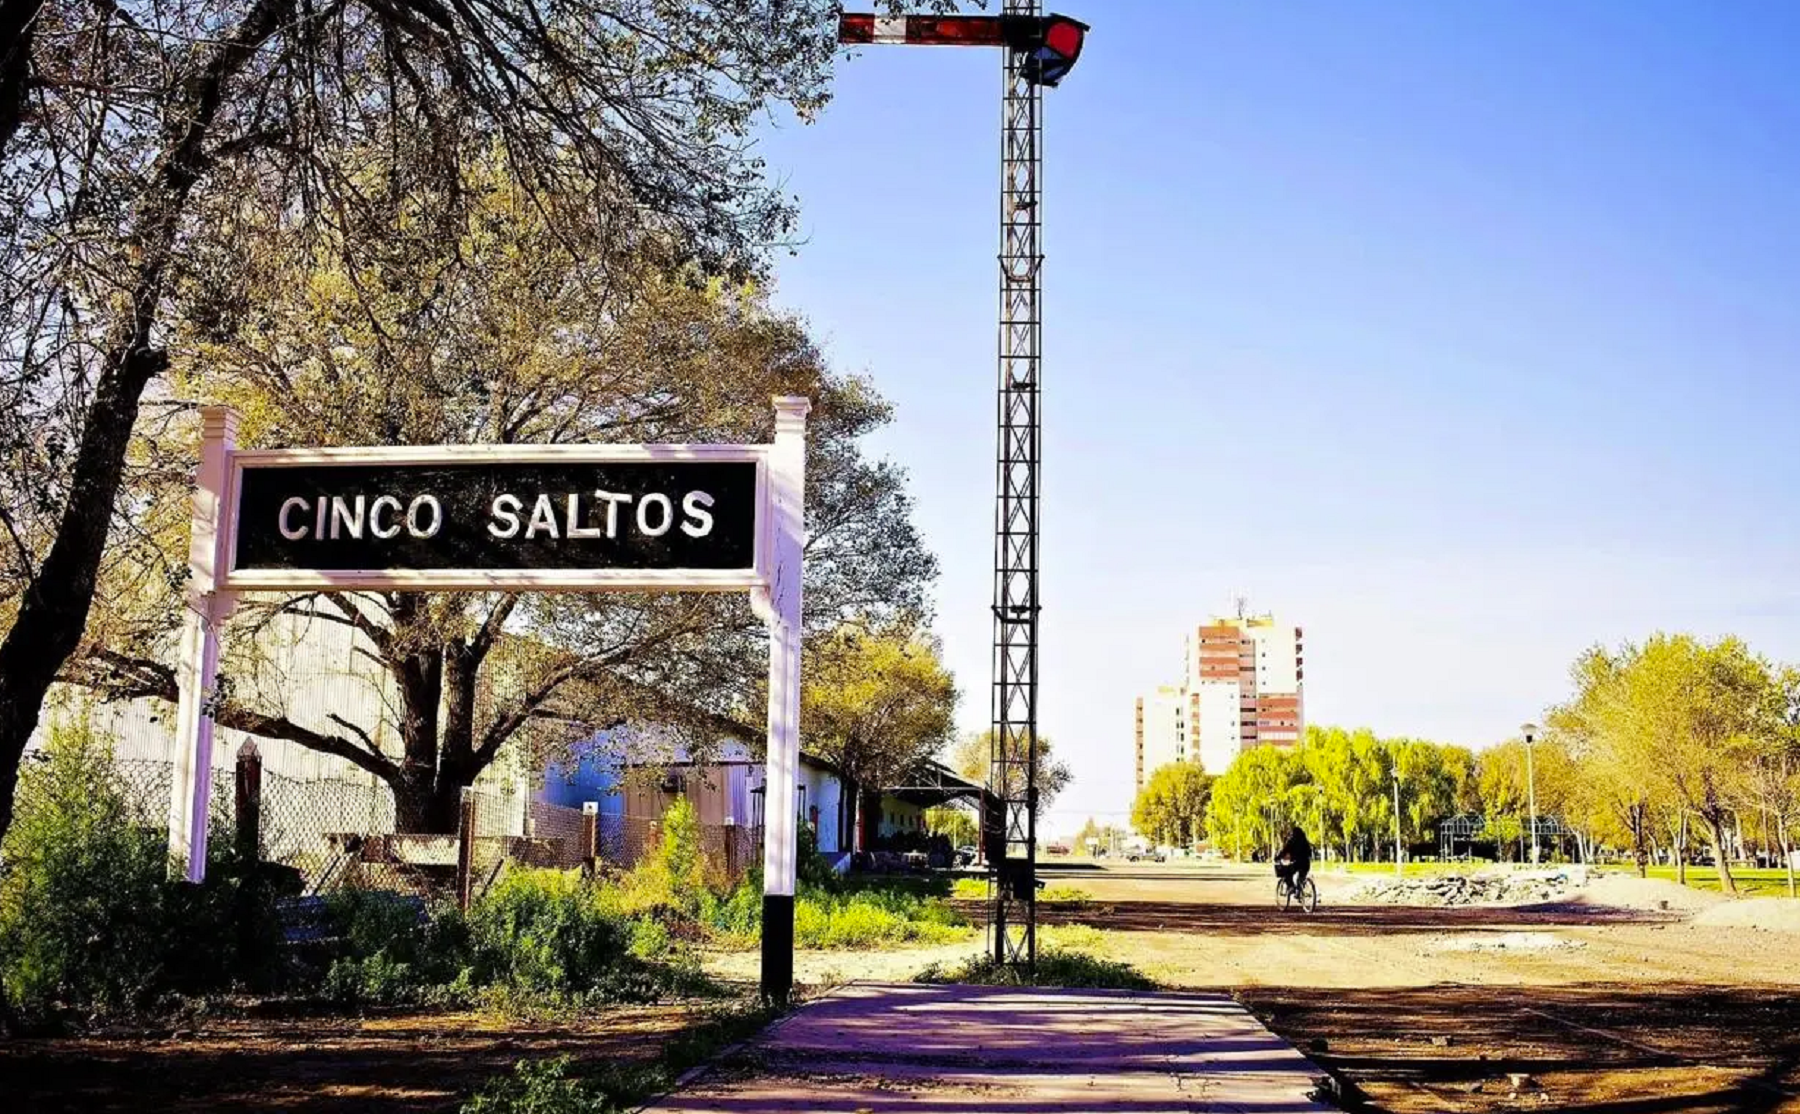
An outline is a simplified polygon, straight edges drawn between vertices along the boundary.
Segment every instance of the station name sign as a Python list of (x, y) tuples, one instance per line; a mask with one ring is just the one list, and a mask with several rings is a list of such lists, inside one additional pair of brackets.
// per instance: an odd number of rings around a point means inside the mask
[(402, 450), (330, 450), (234, 453), (228, 586), (237, 588), (331, 586), (448, 588), (563, 587), (654, 587), (679, 580), (690, 587), (740, 588), (761, 581), (761, 510), (765, 502), (763, 449), (758, 446), (640, 446), (559, 450), (485, 446)]

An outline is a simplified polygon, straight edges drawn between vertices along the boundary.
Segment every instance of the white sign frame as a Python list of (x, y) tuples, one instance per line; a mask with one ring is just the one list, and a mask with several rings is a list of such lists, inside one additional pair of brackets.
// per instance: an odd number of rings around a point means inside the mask
[[(237, 450), (238, 415), (227, 406), (202, 407), (203, 442), (195, 486), (189, 559), (190, 573), (178, 669), (177, 750), (168, 828), (170, 857), (190, 882), (205, 879), (208, 813), (213, 775), (211, 701), (215, 694), (221, 629), (243, 591), (375, 590), (540, 592), (749, 591), (753, 610), (769, 626), (770, 658), (764, 841), (764, 908), (763, 987), (765, 995), (785, 1002), (792, 983), (792, 920), (796, 873), (802, 595), (807, 398), (775, 396), (775, 438), (767, 445), (493, 445)], [(280, 569), (234, 570), (242, 473), (245, 467), (515, 463), (628, 463), (685, 461), (756, 462), (753, 562), (751, 570), (533, 569), (330, 570)]]
[[(603, 591), (749, 591), (768, 584), (770, 577), (769, 457), (771, 445), (472, 445), (328, 448), (232, 451), (224, 504), (232, 510), (222, 548), (226, 572), (222, 587), (234, 591), (380, 590), (546, 592)], [(754, 552), (751, 570), (663, 569), (374, 569), (368, 570), (236, 569), (237, 512), (243, 469), (349, 465), (392, 466), (510, 464), (612, 464), (662, 462), (753, 463), (757, 466)]]

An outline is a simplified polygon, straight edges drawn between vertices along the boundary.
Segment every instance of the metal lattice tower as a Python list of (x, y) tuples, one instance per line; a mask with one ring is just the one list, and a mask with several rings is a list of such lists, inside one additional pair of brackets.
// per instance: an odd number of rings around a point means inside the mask
[[(999, 279), (999, 322), (992, 724), (991, 785), (998, 800), (987, 816), (990, 848), (1004, 850), (1004, 858), (995, 864), (990, 928), (995, 961), (1034, 973), (1036, 956), (1036, 839), (1041, 419), (1041, 262), (1042, 86), (1026, 78), (1018, 51), (1003, 50), (1003, 94)], [(1005, 0), (1005, 15), (1039, 16), (1038, 0)]]
[(841, 13), (838, 42), (1001, 47), (1003, 63), (998, 409), (993, 620), (992, 740), (990, 790), (983, 807), (982, 842), (992, 885), (990, 928), (993, 953), (997, 961), (1035, 975), (1038, 636), (1039, 600), (1041, 265), (1042, 89), (1059, 84), (1081, 53), (1088, 25), (1063, 15), (1042, 16), (1038, 0), (1006, 0), (998, 16), (905, 16)]

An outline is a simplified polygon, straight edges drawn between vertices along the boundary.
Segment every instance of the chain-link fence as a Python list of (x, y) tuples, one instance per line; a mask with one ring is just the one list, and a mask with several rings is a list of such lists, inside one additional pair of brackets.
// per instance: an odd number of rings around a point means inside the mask
[[(394, 797), (388, 786), (335, 778), (305, 779), (262, 770), (252, 751), (244, 753), (235, 768), (214, 770), (210, 823), (215, 839), (238, 840), (238, 805), (253, 794), (260, 858), (290, 868), (296, 889), (305, 896), (325, 895), (344, 888), (389, 890), (430, 898), (456, 898), (464, 903), (480, 898), (511, 865), (567, 869), (607, 866), (628, 871), (656, 852), (661, 840), (661, 817), (621, 816), (553, 804), (507, 789), (479, 788), (463, 791), (455, 833), (397, 833)], [(166, 826), (175, 769), (168, 761), (117, 759), (113, 764), (137, 823)], [(730, 885), (742, 880), (762, 858), (762, 828), (717, 824), (700, 826), (700, 844), (713, 879)]]

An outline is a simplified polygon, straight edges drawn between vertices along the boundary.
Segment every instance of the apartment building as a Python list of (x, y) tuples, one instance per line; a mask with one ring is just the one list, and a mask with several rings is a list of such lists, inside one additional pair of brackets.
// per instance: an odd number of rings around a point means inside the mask
[(1297, 746), (1304, 733), (1303, 680), (1303, 629), (1280, 624), (1273, 615), (1240, 615), (1207, 620), (1187, 640), (1183, 683), (1178, 686), (1163, 686), (1137, 701), (1137, 784), (1140, 789), (1151, 772), (1170, 761), (1198, 761), (1208, 773), (1221, 774), (1242, 751), (1258, 745)]
[(1159, 686), (1154, 692), (1136, 699), (1136, 785), (1140, 790), (1150, 773), (1163, 765), (1189, 760), (1186, 707), (1187, 695), (1182, 686)]

